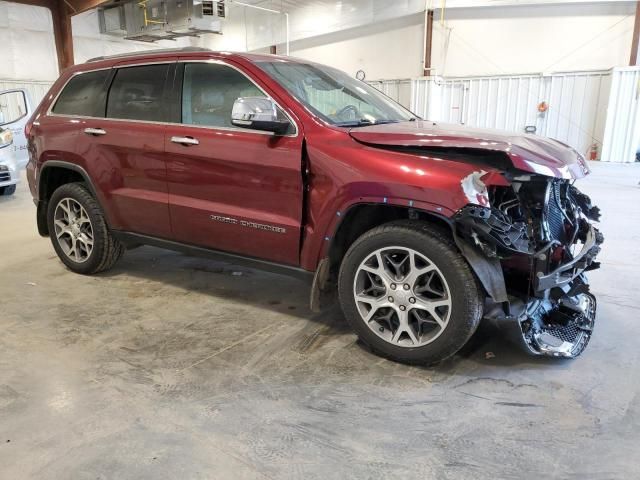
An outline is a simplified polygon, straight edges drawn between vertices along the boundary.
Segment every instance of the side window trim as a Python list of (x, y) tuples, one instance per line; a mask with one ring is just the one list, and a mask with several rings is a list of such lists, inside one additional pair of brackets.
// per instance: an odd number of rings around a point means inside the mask
[(109, 92), (114, 79), (117, 72), (117, 68), (111, 68), (104, 85), (101, 94), (102, 99), (101, 104), (102, 107), (101, 118), (107, 119), (107, 112), (108, 92)]
[(183, 81), (182, 81), (184, 73), (184, 64), (176, 61), (172, 76), (170, 73), (170, 82), (167, 83), (168, 86), (165, 99), (167, 101), (169, 114), (168, 119), (170, 124), (181, 124), (182, 87)]
[[(96, 118), (114, 121), (123, 121), (162, 124), (219, 130), (223, 130), (264, 135), (271, 135), (270, 133), (236, 127), (216, 127), (212, 126), (183, 124), (181, 120), (182, 96), (184, 69), (184, 63), (216, 63), (230, 67), (242, 74), (261, 91), (268, 98), (272, 99), (294, 127), (294, 132), (284, 137), (297, 137), (300, 131), (298, 123), (290, 113), (248, 74), (238, 66), (219, 59), (178, 59), (174, 61), (155, 62), (128, 64), (120, 64), (109, 67), (79, 71), (71, 75), (60, 89), (48, 107), (46, 115), (51, 116), (82, 118)], [(168, 100), (168, 107), (164, 111), (165, 117), (163, 121), (135, 120), (111, 118), (106, 118), (108, 95), (118, 70), (122, 68), (150, 65), (155, 64), (172, 64), (165, 79), (163, 98)], [(72, 79), (79, 75), (110, 69), (102, 89), (104, 111), (102, 117), (76, 115), (58, 114), (51, 112), (61, 94)]]

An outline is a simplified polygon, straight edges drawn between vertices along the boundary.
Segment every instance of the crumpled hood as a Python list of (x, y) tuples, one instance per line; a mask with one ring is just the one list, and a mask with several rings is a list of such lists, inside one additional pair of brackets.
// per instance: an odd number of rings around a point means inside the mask
[(556, 140), (529, 134), (517, 134), (498, 130), (470, 128), (462, 125), (437, 123), (423, 120), (419, 120), (354, 128), (350, 130), (350, 136), (359, 142), (373, 146), (421, 148), (432, 151), (440, 149), (482, 149), (506, 154), (515, 168), (522, 171), (560, 178), (581, 178), (589, 173), (589, 168), (584, 158), (574, 149)]

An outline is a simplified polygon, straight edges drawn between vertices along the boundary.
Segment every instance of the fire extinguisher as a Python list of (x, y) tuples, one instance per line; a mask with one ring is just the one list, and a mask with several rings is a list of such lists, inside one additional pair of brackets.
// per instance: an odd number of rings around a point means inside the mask
[(597, 160), (598, 154), (598, 147), (597, 143), (593, 143), (590, 149), (589, 156), (589, 160), (593, 161)]

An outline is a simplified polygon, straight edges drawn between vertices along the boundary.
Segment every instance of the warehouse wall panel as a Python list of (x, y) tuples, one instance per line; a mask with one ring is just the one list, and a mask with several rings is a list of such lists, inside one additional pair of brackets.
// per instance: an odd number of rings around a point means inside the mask
[(411, 106), (412, 82), (411, 79), (393, 79), (391, 80), (379, 80), (366, 82), (370, 85), (402, 105), (409, 110)]
[(611, 83), (611, 92), (608, 98), (608, 109), (601, 160), (609, 162), (622, 162), (627, 163), (636, 161), (636, 154), (640, 147), (640, 67), (635, 67), (613, 69)]
[[(410, 107), (416, 114), (434, 121), (462, 124), (482, 128), (492, 128), (522, 133), (529, 129), (537, 134), (557, 139), (572, 146), (587, 156), (594, 144), (601, 150), (604, 136), (604, 121), (606, 114), (609, 88), (611, 80), (611, 71), (557, 73), (545, 75), (507, 75), (503, 76), (456, 78), (424, 77), (413, 80), (412, 100)], [(538, 111), (544, 101), (547, 111)]]

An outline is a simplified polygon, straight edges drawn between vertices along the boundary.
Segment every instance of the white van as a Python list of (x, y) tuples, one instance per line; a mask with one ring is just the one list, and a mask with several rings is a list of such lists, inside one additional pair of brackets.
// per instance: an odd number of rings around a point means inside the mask
[(0, 195), (10, 195), (14, 193), (20, 177), (20, 171), (26, 166), (28, 159), (27, 141), (24, 132), (24, 128), (32, 112), (31, 100), (27, 91), (22, 89), (14, 89), (0, 92)]

